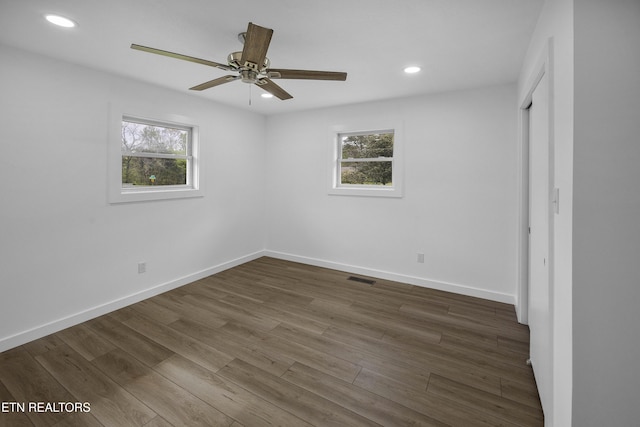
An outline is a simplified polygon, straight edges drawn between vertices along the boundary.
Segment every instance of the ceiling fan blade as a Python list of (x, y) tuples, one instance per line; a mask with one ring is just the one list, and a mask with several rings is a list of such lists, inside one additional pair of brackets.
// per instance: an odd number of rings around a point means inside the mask
[(258, 80), (254, 83), (266, 91), (272, 94), (282, 100), (286, 100), (294, 97), (291, 95), (275, 83), (270, 80), (266, 78), (262, 78)]
[(347, 77), (347, 73), (343, 72), (322, 71), (306, 70), (276, 69), (267, 69), (267, 75), (273, 79), (298, 79), (321, 80), (345, 81)]
[(256, 25), (250, 22), (246, 34), (241, 59), (241, 65), (252, 69), (258, 72), (263, 68), (268, 48), (273, 34), (273, 30)]
[(227, 83), (234, 81), (240, 78), (240, 76), (227, 75), (201, 84), (190, 88), (190, 90), (201, 91), (207, 89)]
[(229, 71), (233, 69), (230, 66), (223, 64), (218, 63), (211, 61), (189, 56), (162, 50), (135, 44), (132, 44), (131, 47), (133, 49), (165, 56), (173, 58), (192, 62), (214, 67)]

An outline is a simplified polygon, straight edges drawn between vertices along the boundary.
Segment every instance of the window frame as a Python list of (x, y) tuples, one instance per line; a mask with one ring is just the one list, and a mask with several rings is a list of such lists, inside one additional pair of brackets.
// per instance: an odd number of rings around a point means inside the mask
[[(200, 134), (198, 125), (194, 124), (194, 120), (185, 117), (154, 111), (148, 111), (141, 114), (129, 113), (116, 106), (112, 106), (110, 114), (109, 139), (109, 203), (125, 203), (202, 197), (203, 193), (200, 185), (199, 144)], [(122, 160), (124, 153), (122, 149), (122, 123), (125, 121), (155, 126), (174, 128), (189, 131), (190, 140), (187, 144), (187, 154), (179, 155), (156, 153), (129, 153), (134, 156), (149, 158), (185, 158), (187, 162), (187, 173), (186, 184), (176, 185), (122, 187)]]
[[(363, 196), (378, 197), (393, 197), (398, 198), (403, 197), (403, 140), (402, 123), (395, 122), (380, 126), (381, 123), (369, 123), (356, 126), (333, 126), (330, 130), (330, 146), (329, 183), (328, 194), (333, 195)], [(352, 135), (371, 135), (384, 133), (393, 133), (393, 157), (389, 158), (353, 159), (342, 159), (342, 137)], [(343, 162), (368, 162), (391, 161), (392, 167), (392, 184), (388, 186), (380, 185), (356, 184), (341, 184), (341, 166)]]

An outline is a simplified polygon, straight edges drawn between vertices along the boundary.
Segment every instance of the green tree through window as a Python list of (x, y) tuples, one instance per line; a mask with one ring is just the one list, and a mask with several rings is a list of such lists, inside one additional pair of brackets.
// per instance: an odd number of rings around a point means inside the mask
[(338, 136), (341, 143), (340, 178), (340, 184), (373, 185), (392, 186), (393, 146), (394, 133), (381, 133), (348, 134)]
[(188, 162), (190, 158), (190, 130), (162, 125), (128, 120), (122, 120), (122, 187), (139, 186), (155, 186), (184, 185), (188, 184)]

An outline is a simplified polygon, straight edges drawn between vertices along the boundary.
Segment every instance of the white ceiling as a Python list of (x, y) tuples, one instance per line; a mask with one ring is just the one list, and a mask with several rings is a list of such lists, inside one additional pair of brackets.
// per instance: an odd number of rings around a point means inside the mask
[[(514, 82), (517, 78), (527, 46), (542, 4), (542, 0), (245, 0), (226, 1), (204, 0), (0, 0), (0, 42), (16, 47), (129, 77), (264, 114), (269, 114)], [(294, 100), (260, 99), (261, 88), (238, 81), (201, 92), (188, 91), (189, 87), (228, 74), (223, 70), (130, 49), (131, 42), (223, 63), (229, 52), (243, 50), (236, 34), (246, 30), (249, 21), (275, 30), (268, 53), (272, 67), (348, 72), (347, 82), (291, 80), (277, 80), (278, 84), (293, 95)], [(64, 29), (52, 26), (42, 18), (49, 12), (67, 16), (80, 24), (74, 29)], [(423, 71), (415, 75), (404, 75), (403, 68), (408, 65), (420, 65)]]

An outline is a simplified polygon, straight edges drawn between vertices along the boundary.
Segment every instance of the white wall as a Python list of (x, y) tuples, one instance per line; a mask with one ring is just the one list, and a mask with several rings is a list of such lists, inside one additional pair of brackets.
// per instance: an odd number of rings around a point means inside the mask
[[(2, 155), (0, 159), (0, 287), (0, 351), (125, 304), (252, 257), (264, 248), (263, 198), (262, 183), (264, 172), (264, 117), (208, 102), (185, 95), (20, 51), (0, 45), (0, 122)], [(166, 105), (169, 112), (194, 118), (200, 126), (204, 197), (196, 199), (113, 205), (107, 203), (107, 130), (109, 101), (143, 106)], [(147, 262), (147, 274), (137, 274), (137, 262)]]
[(560, 214), (555, 216), (554, 328), (553, 332), (554, 378), (554, 402), (552, 414), (545, 413), (547, 425), (584, 427), (638, 425), (640, 414), (638, 398), (640, 347), (640, 312), (637, 307), (640, 296), (638, 254), (640, 250), (640, 194), (636, 188), (640, 179), (640, 146), (637, 142), (640, 131), (640, 85), (637, 78), (640, 67), (640, 3), (636, 0), (596, 1), (548, 0), (545, 4), (530, 46), (519, 82), (519, 100), (538, 54), (549, 37), (553, 37), (554, 79), (555, 186), (561, 189)]
[(536, 67), (540, 57), (549, 45), (549, 39), (552, 38), (550, 71), (553, 88), (553, 98), (551, 102), (553, 113), (552, 129), (554, 149), (552, 153), (554, 165), (553, 172), (553, 186), (560, 189), (560, 212), (552, 217), (554, 232), (552, 239), (554, 247), (552, 284), (550, 292), (553, 328), (552, 335), (553, 382), (552, 389), (553, 409), (545, 408), (545, 425), (550, 426), (571, 426), (572, 375), (572, 271), (573, 153), (573, 0), (547, 0), (543, 7), (527, 53), (518, 83), (518, 103), (524, 99), (532, 77), (537, 71)]
[(553, 216), (553, 225), (554, 233), (552, 237), (554, 248), (552, 285), (551, 290), (551, 304), (553, 327), (552, 335), (553, 383), (552, 387), (553, 409), (545, 408), (546, 426), (571, 426), (572, 375), (572, 267), (573, 157), (573, 0), (547, 0), (544, 5), (531, 41), (518, 82), (518, 103), (523, 100), (540, 57), (548, 46), (551, 37), (551, 73), (553, 89), (553, 98), (551, 104), (553, 115), (552, 129), (554, 149), (552, 153), (554, 166), (553, 171), (553, 186), (560, 189), (560, 213)]
[[(267, 119), (267, 248), (271, 255), (459, 292), (514, 303), (516, 275), (516, 92), (514, 84), (481, 89), (370, 103), (273, 116)], [(404, 197), (399, 199), (327, 195), (328, 156), (331, 127), (367, 121), (386, 123), (390, 116), (404, 123)], [(418, 252), (425, 254), (425, 264), (418, 264), (416, 258)]]
[(575, 2), (575, 123), (574, 204), (573, 296), (574, 358), (573, 425), (577, 427), (606, 426), (635, 426), (640, 425), (640, 229), (640, 47), (640, 2), (636, 0), (584, 1)]

